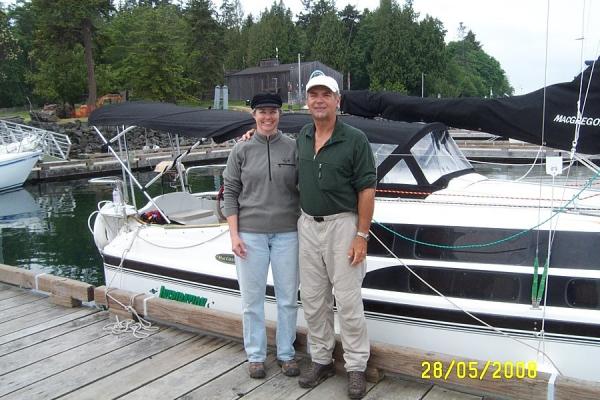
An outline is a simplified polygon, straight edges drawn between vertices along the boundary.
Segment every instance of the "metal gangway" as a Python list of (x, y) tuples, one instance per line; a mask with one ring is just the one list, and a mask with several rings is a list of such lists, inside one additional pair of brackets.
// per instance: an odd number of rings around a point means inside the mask
[(45, 156), (53, 157), (67, 161), (71, 147), (71, 142), (69, 137), (65, 134), (58, 133), (26, 125), (0, 120), (0, 149), (4, 148), (5, 152), (17, 152), (24, 151), (41, 150)]

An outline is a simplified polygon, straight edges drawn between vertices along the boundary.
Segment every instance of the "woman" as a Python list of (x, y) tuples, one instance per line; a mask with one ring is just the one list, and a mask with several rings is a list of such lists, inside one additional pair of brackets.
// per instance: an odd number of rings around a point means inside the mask
[(300, 372), (295, 359), (294, 343), (296, 335), (298, 276), (298, 251), (297, 220), (299, 216), (299, 195), (297, 187), (296, 143), (278, 130), (282, 101), (278, 94), (262, 93), (254, 96), (251, 103), (253, 117), (256, 122), (256, 132), (250, 140), (237, 143), (230, 153), (224, 175), (224, 194), (225, 204), (224, 213), (227, 218), (242, 298), (244, 347), (249, 361), (249, 373), (252, 378), (264, 378), (266, 374), (264, 363), (266, 358), (267, 342), (264, 315), (264, 301), (268, 269), (271, 264), (277, 306), (277, 360), (286, 376), (297, 376)]

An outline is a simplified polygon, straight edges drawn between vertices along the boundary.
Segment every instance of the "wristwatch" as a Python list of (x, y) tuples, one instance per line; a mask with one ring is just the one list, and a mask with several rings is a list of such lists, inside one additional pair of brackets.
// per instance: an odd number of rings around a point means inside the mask
[(357, 231), (356, 234), (356, 236), (360, 237), (367, 241), (369, 240), (370, 236), (368, 233), (364, 233), (364, 232)]

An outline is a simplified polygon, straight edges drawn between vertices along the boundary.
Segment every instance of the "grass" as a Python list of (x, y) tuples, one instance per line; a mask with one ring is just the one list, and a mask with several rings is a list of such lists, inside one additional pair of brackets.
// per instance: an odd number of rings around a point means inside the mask
[(17, 111), (9, 110), (0, 110), (0, 119), (6, 119), (4, 118), (14, 117), (18, 116), (23, 118), (25, 122), (29, 122), (31, 119), (28, 111), (24, 110)]

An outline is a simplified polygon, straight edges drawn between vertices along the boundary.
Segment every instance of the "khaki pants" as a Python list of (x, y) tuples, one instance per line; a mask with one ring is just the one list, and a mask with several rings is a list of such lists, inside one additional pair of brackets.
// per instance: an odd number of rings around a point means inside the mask
[(312, 217), (303, 213), (298, 222), (301, 296), (305, 319), (308, 323), (310, 352), (313, 361), (322, 364), (329, 364), (332, 359), (332, 354), (335, 344), (333, 301), (335, 296), (344, 353), (345, 367), (347, 371), (365, 371), (370, 353), (370, 348), (361, 294), (361, 286), (366, 270), (366, 262), (352, 267), (347, 253), (356, 234), (357, 226), (357, 215), (353, 213), (345, 213), (324, 217), (324, 221), (318, 222)]

